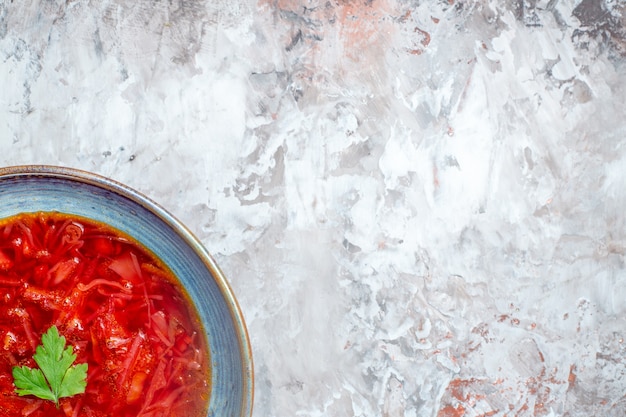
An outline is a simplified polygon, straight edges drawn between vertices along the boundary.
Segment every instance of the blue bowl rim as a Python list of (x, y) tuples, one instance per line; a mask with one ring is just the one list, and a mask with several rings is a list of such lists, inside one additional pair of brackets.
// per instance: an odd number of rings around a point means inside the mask
[(228, 307), (239, 339), (240, 353), (242, 364), (243, 395), (242, 408), (240, 417), (248, 417), (252, 415), (254, 392), (254, 379), (252, 351), (249, 335), (240, 306), (228, 281), (212, 256), (199, 240), (183, 223), (157, 203), (145, 195), (122, 183), (98, 174), (81, 169), (63, 166), (47, 165), (18, 165), (12, 166), (0, 167), (0, 179), (23, 176), (31, 176), (57, 178), (83, 183), (101, 188), (119, 195), (132, 201), (153, 213), (173, 230), (188, 244), (204, 263), (214, 279)]

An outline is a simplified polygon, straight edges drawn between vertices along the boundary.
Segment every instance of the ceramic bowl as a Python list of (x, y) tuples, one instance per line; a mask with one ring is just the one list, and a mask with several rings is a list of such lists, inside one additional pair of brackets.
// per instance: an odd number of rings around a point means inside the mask
[(194, 235), (170, 214), (150, 199), (124, 185), (95, 174), (74, 169), (51, 166), (19, 166), (0, 168), (0, 219), (24, 212), (55, 211), (82, 216), (106, 223), (130, 235), (150, 250), (164, 262), (180, 280), (195, 305), (207, 334), (212, 366), (211, 393), (208, 412), (209, 417), (247, 417), (251, 415), (253, 399), (253, 378), (251, 350), (245, 324), (234, 294), (215, 261)]

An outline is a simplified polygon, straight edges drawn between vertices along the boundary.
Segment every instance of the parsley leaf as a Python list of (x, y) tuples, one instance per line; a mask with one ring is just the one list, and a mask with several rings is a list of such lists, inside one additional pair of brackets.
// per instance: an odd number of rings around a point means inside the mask
[(40, 369), (35, 369), (25, 366), (13, 368), (14, 383), (17, 388), (16, 393), (21, 396), (28, 395), (33, 395), (46, 400), (54, 401), (57, 406), (60, 398), (71, 396), (85, 392), (88, 365), (85, 363), (72, 365), (76, 358), (72, 346), (65, 347), (66, 339), (60, 335), (56, 326), (52, 326), (42, 337), (42, 345), (38, 346), (33, 357)]

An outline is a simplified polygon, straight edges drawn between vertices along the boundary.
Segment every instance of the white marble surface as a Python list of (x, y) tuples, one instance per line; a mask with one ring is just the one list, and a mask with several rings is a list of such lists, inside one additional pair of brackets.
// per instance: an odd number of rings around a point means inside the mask
[(374, 0), (176, 0), (54, 1), (0, 0), (0, 165), (41, 163), (76, 167), (112, 177), (150, 196), (189, 226), (215, 256), (231, 282), (248, 323), (255, 359), (256, 384), (254, 417), (379, 416), (626, 416), (626, 264), (626, 177), (625, 2), (621, 0), (434, 1)]

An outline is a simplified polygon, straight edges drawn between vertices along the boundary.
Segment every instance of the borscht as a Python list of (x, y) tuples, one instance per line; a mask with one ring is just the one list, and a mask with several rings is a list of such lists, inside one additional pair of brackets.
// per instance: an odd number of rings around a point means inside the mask
[[(167, 267), (149, 251), (129, 236), (105, 224), (76, 216), (53, 212), (20, 214), (0, 221), (0, 415), (6, 417), (178, 417), (206, 417), (210, 389), (210, 360), (205, 332), (186, 292)], [(33, 378), (32, 388), (24, 378)]]

